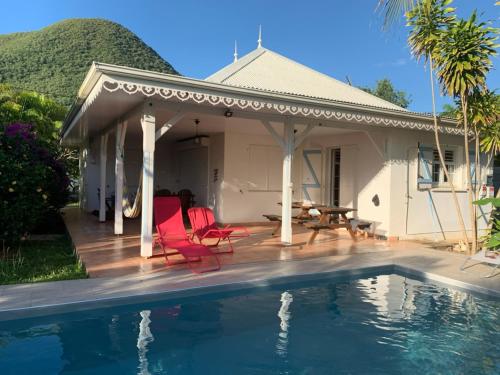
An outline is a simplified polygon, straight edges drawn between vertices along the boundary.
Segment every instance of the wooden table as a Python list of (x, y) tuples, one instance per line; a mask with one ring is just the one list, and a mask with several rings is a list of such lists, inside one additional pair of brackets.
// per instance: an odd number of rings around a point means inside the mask
[[(356, 211), (357, 209), (341, 207), (331, 207), (324, 205), (319, 205), (300, 202), (292, 202), (292, 209), (301, 209), (300, 213), (292, 218), (292, 223), (303, 225), (313, 231), (309, 239), (307, 244), (311, 245), (321, 230), (335, 230), (341, 228), (345, 228), (349, 233), (352, 239), (356, 239), (355, 235), (347, 215), (350, 212)], [(277, 215), (263, 215), (270, 220), (278, 222), (277, 226), (271, 235), (276, 235), (281, 228), (281, 217)], [(319, 220), (309, 214), (309, 209), (317, 209), (320, 213)], [(335, 217), (336, 222), (332, 222)], [(280, 201), (278, 204), (282, 204)]]

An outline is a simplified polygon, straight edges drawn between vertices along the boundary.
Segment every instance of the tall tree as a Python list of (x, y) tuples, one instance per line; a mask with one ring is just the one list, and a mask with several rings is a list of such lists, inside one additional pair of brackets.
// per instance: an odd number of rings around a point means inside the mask
[(469, 251), (469, 243), (465, 225), (453, 180), (450, 177), (444, 158), (439, 137), (439, 124), (436, 111), (434, 81), (434, 60), (438, 50), (438, 45), (442, 35), (451, 24), (455, 21), (454, 8), (449, 7), (452, 0), (422, 0), (407, 13), (408, 26), (412, 27), (408, 41), (412, 53), (418, 60), (423, 59), (429, 66), (433, 118), (434, 124), (434, 132), (435, 140), (441, 166), (451, 189), (457, 216), (461, 230), (465, 248)]
[(408, 107), (411, 101), (406, 92), (398, 90), (396, 90), (392, 83), (388, 78), (386, 78), (377, 81), (375, 88), (361, 87), (362, 90), (381, 98), (399, 106), (404, 108)]
[(468, 188), (468, 199), (473, 238), (472, 245), (472, 252), (477, 251), (477, 222), (475, 213), (473, 183), (469, 150), (471, 130), (474, 131), (474, 127), (469, 121), (469, 106), (471, 98), (477, 90), (482, 91), (486, 90), (486, 76), (492, 66), (491, 56), (496, 55), (496, 43), (498, 31), (483, 22), (478, 22), (476, 12), (473, 13), (468, 20), (461, 19), (452, 23), (445, 32), (440, 35), (439, 48), (435, 54), (438, 65), (437, 74), (440, 83), (445, 92), (459, 101), (463, 118), (463, 123), (464, 142)]

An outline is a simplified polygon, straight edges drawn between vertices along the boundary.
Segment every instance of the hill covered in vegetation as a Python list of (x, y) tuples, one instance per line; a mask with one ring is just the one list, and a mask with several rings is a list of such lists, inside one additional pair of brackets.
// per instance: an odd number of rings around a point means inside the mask
[(101, 19), (68, 19), (36, 31), (0, 35), (0, 83), (7, 83), (17, 88), (36, 91), (50, 97), (67, 106), (71, 104), (76, 96), (78, 89), (93, 61), (122, 65), (165, 73), (178, 74), (174, 68), (132, 32), (119, 24)]

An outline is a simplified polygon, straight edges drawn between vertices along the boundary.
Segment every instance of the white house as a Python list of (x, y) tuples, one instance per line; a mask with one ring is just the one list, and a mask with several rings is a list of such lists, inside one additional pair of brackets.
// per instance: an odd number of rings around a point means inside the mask
[[(135, 191), (142, 184), (141, 255), (151, 256), (152, 224), (152, 198), (156, 190), (167, 189), (174, 192), (186, 188), (194, 192), (196, 204), (213, 207), (219, 222), (264, 222), (263, 214), (280, 213), (283, 218), (282, 242), (291, 243), (291, 202), (297, 200), (356, 208), (355, 216), (373, 223), (375, 233), (388, 237), (409, 238), (422, 237), (442, 239), (460, 235), (451, 193), (436, 156), (432, 119), (430, 115), (411, 112), (259, 46), (253, 51), (205, 79), (201, 80), (99, 63), (93, 64), (80, 88), (77, 101), (64, 123), (62, 140), (64, 144), (79, 147), (81, 158), (81, 207), (88, 211), (100, 209), (100, 219), (105, 220), (105, 197), (115, 196), (115, 234), (122, 234), (122, 200), (123, 174), (129, 191)], [(456, 185), (466, 224), (470, 225), (467, 207), (463, 139), (453, 120), (442, 118), (440, 122), (440, 135), (446, 159)], [(483, 182), (487, 173), (483, 172), (477, 174)]]

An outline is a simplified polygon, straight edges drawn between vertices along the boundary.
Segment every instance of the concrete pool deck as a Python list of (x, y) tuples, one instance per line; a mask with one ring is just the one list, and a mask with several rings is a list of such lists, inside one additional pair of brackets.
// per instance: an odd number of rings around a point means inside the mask
[(480, 277), (492, 271), (490, 267), (482, 264), (474, 265), (463, 272), (459, 269), (466, 256), (458, 254), (426, 248), (415, 244), (415, 247), (405, 246), (400, 249), (357, 254), (318, 257), (314, 258), (228, 265), (219, 272), (209, 273), (200, 276), (192, 274), (186, 269), (173, 269), (168, 272), (119, 277), (106, 277), (31, 284), (5, 285), (0, 287), (0, 320), (6, 320), (124, 304), (150, 301), (182, 296), (201, 294), (219, 290), (234, 290), (268, 285), (279, 279), (296, 277), (319, 278), (337, 274), (354, 276), (369, 271), (401, 272), (435, 282), (448, 284), (452, 287), (467, 289), (500, 298), (500, 271), (496, 276), (487, 279)]

